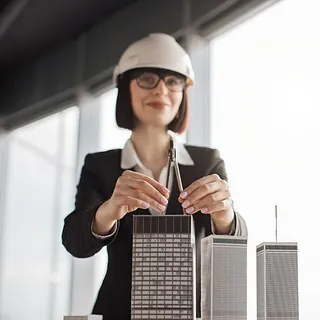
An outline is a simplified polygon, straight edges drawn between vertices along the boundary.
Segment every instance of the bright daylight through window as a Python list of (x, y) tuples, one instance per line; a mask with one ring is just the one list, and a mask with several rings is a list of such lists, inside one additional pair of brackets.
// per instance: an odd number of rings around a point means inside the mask
[(320, 297), (320, 253), (317, 247), (320, 221), (319, 209), (316, 202), (319, 197), (320, 161), (319, 143), (320, 129), (318, 124), (320, 99), (319, 85), (320, 81), (320, 38), (319, 1), (284, 0), (211, 41), (212, 63), (212, 146), (218, 148), (226, 162), (232, 192), (236, 207), (246, 219), (249, 231), (248, 260), (248, 319), (256, 319), (256, 246), (262, 242), (275, 241), (275, 205), (278, 205), (278, 241), (289, 242), (298, 242), (299, 276), (299, 298), (300, 320), (305, 320), (319, 318), (318, 298)]

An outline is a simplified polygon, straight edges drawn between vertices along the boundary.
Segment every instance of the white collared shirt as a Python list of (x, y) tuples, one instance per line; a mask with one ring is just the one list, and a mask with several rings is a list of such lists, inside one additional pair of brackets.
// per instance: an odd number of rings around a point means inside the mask
[[(122, 151), (121, 158), (121, 168), (124, 170), (134, 168), (135, 171), (145, 175), (154, 179), (153, 174), (150, 169), (146, 168), (140, 160), (136, 152), (133, 144), (131, 140), (132, 139), (128, 139)], [(180, 142), (171, 134), (174, 146), (176, 150), (176, 157), (178, 164), (193, 166), (194, 163), (190, 155), (184, 145)], [(167, 172), (168, 168), (166, 165), (161, 171), (158, 182), (166, 187)], [(168, 188), (171, 191), (173, 183), (173, 179), (175, 178), (173, 165), (171, 167), (170, 178)], [(153, 215), (162, 215), (163, 213), (159, 211), (152, 208), (149, 208), (150, 213)]]

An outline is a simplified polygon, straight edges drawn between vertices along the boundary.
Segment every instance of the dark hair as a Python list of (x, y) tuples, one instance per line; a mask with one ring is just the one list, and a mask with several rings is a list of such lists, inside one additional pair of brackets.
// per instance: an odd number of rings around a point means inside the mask
[[(116, 119), (117, 125), (121, 128), (132, 130), (134, 129), (137, 123), (137, 119), (133, 112), (130, 89), (130, 84), (131, 78), (128, 71), (119, 77), (118, 82), (118, 92), (116, 104)], [(183, 97), (177, 114), (173, 120), (168, 125), (168, 129), (174, 132), (179, 133), (183, 133), (187, 129), (189, 114), (188, 98), (185, 89), (183, 92)]]

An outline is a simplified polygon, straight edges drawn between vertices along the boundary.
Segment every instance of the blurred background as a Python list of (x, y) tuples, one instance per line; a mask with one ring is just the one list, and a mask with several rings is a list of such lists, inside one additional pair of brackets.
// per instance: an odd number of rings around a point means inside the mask
[(117, 128), (114, 115), (117, 90), (112, 85), (112, 70), (123, 50), (132, 42), (152, 32), (165, 32), (174, 35), (191, 56), (198, 81), (191, 91), (191, 120), (188, 132), (180, 138), (187, 143), (218, 148), (226, 163), (231, 190), (237, 210), (246, 218), (249, 230), (248, 255), (248, 319), (256, 319), (256, 246), (262, 242), (275, 240), (275, 206), (278, 205), (278, 241), (298, 241), (300, 320), (319, 319), (320, 273), (319, 227), (320, 223), (319, 195), (320, 165), (319, 121), (320, 93), (320, 3), (316, 0), (175, 0), (102, 0), (78, 1), (2, 0), (0, 6), (0, 307), (0, 320), (59, 320), (65, 315), (89, 314), (107, 267), (107, 253), (103, 251), (89, 259), (73, 259), (60, 243), (64, 217), (73, 210), (75, 190), (86, 153), (122, 147), (131, 133)]

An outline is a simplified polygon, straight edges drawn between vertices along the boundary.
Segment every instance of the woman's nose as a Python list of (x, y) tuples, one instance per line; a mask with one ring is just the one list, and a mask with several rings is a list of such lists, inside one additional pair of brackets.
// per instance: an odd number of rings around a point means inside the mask
[(161, 95), (166, 94), (168, 93), (168, 89), (163, 79), (161, 79), (158, 84), (154, 89), (154, 94), (156, 94)]

